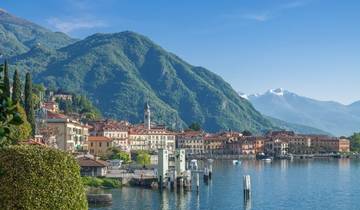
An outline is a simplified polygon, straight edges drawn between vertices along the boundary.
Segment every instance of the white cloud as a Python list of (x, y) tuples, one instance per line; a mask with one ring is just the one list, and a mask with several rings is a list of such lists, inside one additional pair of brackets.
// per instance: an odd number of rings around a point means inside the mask
[(302, 0), (300, 1), (293, 1), (275, 6), (271, 8), (266, 8), (262, 11), (255, 11), (246, 13), (242, 12), (235, 13), (231, 14), (222, 15), (223, 18), (228, 19), (236, 19), (234, 20), (240, 19), (244, 19), (256, 21), (260, 22), (264, 22), (270, 20), (274, 17), (279, 15), (284, 12), (288, 10), (298, 8), (306, 5), (308, 1)]
[(280, 10), (289, 9), (301, 7), (307, 4), (307, 2), (305, 1), (293, 1), (295, 2), (290, 2), (279, 6), (279, 8)]
[(57, 30), (66, 33), (70, 33), (77, 30), (84, 29), (90, 29), (94, 28), (105, 27), (106, 25), (103, 21), (99, 20), (89, 19), (76, 18), (70, 19), (61, 19), (56, 17), (52, 17), (47, 20), (48, 24)]
[(271, 17), (271, 15), (267, 14), (245, 14), (247, 15), (243, 15), (242, 18), (246, 19), (253, 20), (257, 21), (262, 22), (269, 20)]

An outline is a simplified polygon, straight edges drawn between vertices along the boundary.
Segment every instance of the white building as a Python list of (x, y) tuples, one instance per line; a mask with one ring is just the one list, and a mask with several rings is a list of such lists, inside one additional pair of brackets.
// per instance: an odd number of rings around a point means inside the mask
[(176, 134), (166, 129), (165, 126), (153, 125), (152, 126), (150, 116), (151, 116), (150, 107), (146, 102), (144, 112), (144, 124), (133, 126), (129, 130), (129, 142), (131, 150), (143, 150), (156, 151), (160, 149), (164, 149), (168, 150), (170, 154), (173, 154), (175, 149), (175, 140)]

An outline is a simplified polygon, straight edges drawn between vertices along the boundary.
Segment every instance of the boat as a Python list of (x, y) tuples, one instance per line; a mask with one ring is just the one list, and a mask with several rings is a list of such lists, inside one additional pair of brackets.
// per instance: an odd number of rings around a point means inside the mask
[(233, 165), (237, 165), (241, 164), (241, 161), (239, 160), (233, 160)]
[(270, 156), (266, 155), (263, 153), (259, 153), (256, 155), (256, 159), (258, 160), (262, 160), (267, 162), (271, 162), (273, 158)]
[(273, 159), (269, 157), (269, 158), (260, 159), (263, 161), (267, 162), (271, 162), (272, 160)]

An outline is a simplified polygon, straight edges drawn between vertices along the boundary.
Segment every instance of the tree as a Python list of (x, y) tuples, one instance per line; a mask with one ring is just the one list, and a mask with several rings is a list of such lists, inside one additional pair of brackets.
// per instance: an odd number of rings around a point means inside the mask
[(28, 72), (27, 74), (26, 72), (25, 90), (24, 89), (25, 95), (25, 110), (28, 122), (31, 124), (32, 132), (32, 136), (36, 135), (35, 134), (35, 118), (33, 101), (32, 86), (31, 74)]
[(252, 133), (250, 131), (246, 130), (245, 130), (241, 133), (245, 136), (252, 136)]
[(120, 152), (113, 153), (110, 157), (110, 159), (115, 160), (113, 159), (118, 159), (123, 161), (124, 164), (125, 162), (125, 164), (130, 162), (130, 154), (126, 152), (122, 151), (118, 151)]
[(9, 97), (9, 98), (11, 97), (10, 90), (10, 82), (8, 72), (8, 67), (7, 60), (5, 60), (4, 65), (4, 82), (3, 80), (4, 84), (4, 91), (5, 97)]
[(40, 108), (40, 104), (42, 100), (43, 102), (43, 98), (45, 94), (45, 87), (41, 84), (32, 84), (32, 93), (33, 105), (34, 109), (36, 109)]
[(151, 161), (150, 160), (150, 155), (146, 152), (142, 151), (138, 153), (136, 159), (136, 161), (138, 164), (143, 166), (150, 165)]
[(354, 133), (353, 135), (349, 137), (350, 141), (350, 147), (352, 151), (358, 151), (359, 153), (360, 149), (360, 133)]
[(189, 130), (190, 129), (194, 131), (200, 131), (201, 129), (201, 125), (199, 123), (195, 122), (193, 123), (189, 126)]
[(102, 158), (105, 160), (111, 159), (110, 160), (118, 159), (123, 161), (123, 163), (131, 163), (130, 154), (117, 148), (114, 147), (109, 149), (107, 154)]
[(17, 70), (15, 70), (13, 77), (13, 85), (12, 100), (15, 104), (19, 102), (21, 104), (22, 102), (21, 97), (22, 91), (22, 87), (19, 75)]
[(28, 145), (17, 145), (0, 149), (0, 167), (2, 172), (0, 176), (0, 209), (65, 209), (88, 210), (85, 188), (81, 180), (80, 172), (80, 168), (77, 162), (73, 156), (63, 151), (42, 146)]
[[(18, 112), (16, 111), (16, 107), (8, 96), (7, 98), (5, 92), (5, 87), (4, 83), (0, 74), (0, 147), (8, 146), (9, 145), (13, 143), (11, 140), (11, 131), (10, 126), (15, 125), (21, 125), (22, 121), (20, 116)], [(4, 70), (5, 65), (1, 65), (0, 68), (0, 73)]]
[(21, 103), (17, 103), (16, 106), (16, 111), (18, 112), (23, 123), (19, 125), (10, 125), (10, 129), (11, 133), (10, 134), (10, 138), (12, 142), (12, 144), (16, 144), (19, 142), (27, 140), (31, 135), (31, 126), (29, 122), (27, 121), (26, 114), (24, 108), (19, 104)]

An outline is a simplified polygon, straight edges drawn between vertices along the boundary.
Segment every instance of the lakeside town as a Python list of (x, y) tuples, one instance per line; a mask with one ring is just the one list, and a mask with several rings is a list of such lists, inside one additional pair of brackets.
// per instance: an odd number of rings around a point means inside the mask
[(151, 110), (149, 103), (145, 103), (144, 108), (144, 121), (139, 124), (132, 124), (125, 120), (119, 121), (110, 119), (90, 120), (83, 122), (75, 117), (64, 115), (59, 109), (58, 99), (65, 100), (72, 100), (72, 94), (57, 93), (59, 94), (50, 93), (47, 100), (41, 104), (36, 121), (41, 123), (53, 132), (45, 135), (37, 134), (33, 140), (33, 143), (43, 144), (76, 154), (89, 154), (95, 157), (102, 157), (114, 148), (129, 155), (133, 152), (143, 151), (155, 154), (161, 149), (167, 150), (170, 154), (174, 154), (176, 149), (184, 149), (187, 157), (201, 159), (213, 158), (218, 159), (255, 158), (262, 158), (268, 157), (282, 159), (292, 158), (293, 156), (304, 157), (322, 156), (326, 155), (336, 157), (350, 152), (350, 141), (344, 137), (336, 137), (321, 135), (309, 135), (297, 134), (291, 131), (270, 131), (264, 135), (253, 135), (249, 132), (227, 131), (216, 133), (208, 133), (204, 131), (198, 126), (180, 131), (175, 131), (167, 129), (165, 125), (158, 125), (151, 120), (152, 113), (157, 110)]

